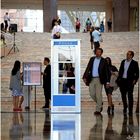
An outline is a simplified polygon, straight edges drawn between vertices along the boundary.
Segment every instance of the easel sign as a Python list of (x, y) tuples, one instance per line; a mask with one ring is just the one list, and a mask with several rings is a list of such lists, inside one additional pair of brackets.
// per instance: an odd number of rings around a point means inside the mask
[(41, 80), (42, 82), (41, 77), (41, 63), (39, 62), (24, 62), (23, 65), (23, 85), (28, 86), (29, 85), (36, 86), (40, 86), (42, 84)]
[(35, 86), (35, 113), (36, 111), (36, 86), (40, 86), (42, 84), (41, 80), (42, 82), (41, 78), (42, 80), (41, 75), (41, 69), (42, 71), (41, 63), (39, 62), (24, 62), (23, 65), (23, 85), (26, 86)]

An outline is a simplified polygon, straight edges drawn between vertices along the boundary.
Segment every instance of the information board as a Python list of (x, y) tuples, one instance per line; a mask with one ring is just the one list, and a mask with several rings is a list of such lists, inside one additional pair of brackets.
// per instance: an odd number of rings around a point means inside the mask
[(42, 80), (41, 75), (41, 63), (39, 62), (24, 62), (23, 65), (23, 85), (33, 85), (37, 86), (41, 85), (42, 82), (40, 81), (42, 81), (41, 78)]

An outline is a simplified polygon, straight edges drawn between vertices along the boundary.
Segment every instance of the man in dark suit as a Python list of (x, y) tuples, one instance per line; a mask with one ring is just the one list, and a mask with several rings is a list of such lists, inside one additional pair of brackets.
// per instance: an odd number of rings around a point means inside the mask
[[(120, 89), (122, 99), (123, 103), (123, 112), (125, 116), (127, 113), (127, 106), (129, 110), (129, 115), (132, 116), (133, 112), (133, 92), (134, 86), (136, 83), (139, 77), (139, 71), (138, 62), (134, 60), (133, 61), (134, 53), (133, 51), (128, 51), (126, 56), (126, 60), (125, 58), (121, 63), (119, 71), (119, 75), (117, 81), (118, 85)], [(127, 96), (128, 98), (128, 104), (127, 101)]]
[(51, 98), (51, 70), (50, 59), (46, 57), (44, 59), (44, 65), (46, 65), (46, 67), (44, 71), (44, 73), (42, 73), (43, 77), (43, 85), (45, 100), (45, 105), (41, 108), (49, 108), (49, 102)]
[(87, 66), (87, 67), (83, 76), (83, 79), (86, 85), (90, 85), (89, 86), (90, 95), (92, 98), (96, 103), (96, 112), (95, 110), (94, 114), (100, 114), (102, 110), (102, 90), (103, 84), (106, 84), (107, 88), (109, 85), (109, 73), (108, 66), (106, 60), (102, 57), (103, 49), (101, 48), (97, 48), (95, 54), (96, 56), (95, 57), (91, 57)]

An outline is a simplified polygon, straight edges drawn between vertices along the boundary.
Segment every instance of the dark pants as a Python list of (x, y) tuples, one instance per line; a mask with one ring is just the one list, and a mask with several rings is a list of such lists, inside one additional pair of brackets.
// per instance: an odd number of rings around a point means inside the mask
[(96, 51), (96, 49), (100, 47), (100, 43), (98, 42), (94, 42), (94, 54)]
[[(132, 85), (132, 82), (131, 82), (126, 79), (121, 79), (120, 90), (123, 103), (124, 110), (123, 110), (125, 114), (127, 111), (127, 106), (129, 110), (129, 114), (132, 114), (133, 112), (133, 93), (134, 85)], [(128, 104), (127, 101), (127, 97), (128, 99)]]
[(55, 33), (53, 36), (53, 39), (60, 39), (60, 36), (57, 36)]
[(49, 105), (49, 100), (51, 100), (51, 90), (45, 89), (44, 87), (44, 91), (45, 101), (45, 107), (47, 107), (48, 109)]
[(5, 25), (5, 31), (7, 31), (8, 25), (8, 21), (6, 20), (4, 21)]

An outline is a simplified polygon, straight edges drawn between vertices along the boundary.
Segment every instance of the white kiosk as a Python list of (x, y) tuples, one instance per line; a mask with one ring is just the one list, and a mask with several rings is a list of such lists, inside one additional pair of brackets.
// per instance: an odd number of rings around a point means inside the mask
[(51, 112), (58, 113), (56, 112), (64, 113), (62, 112), (73, 113), (77, 113), (81, 112), (81, 107), (80, 102), (81, 104), (80, 95), (80, 90), (81, 92), (80, 83), (80, 39), (52, 39), (51, 42), (51, 94), (52, 92), (51, 101)]

